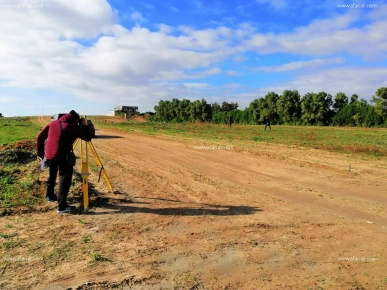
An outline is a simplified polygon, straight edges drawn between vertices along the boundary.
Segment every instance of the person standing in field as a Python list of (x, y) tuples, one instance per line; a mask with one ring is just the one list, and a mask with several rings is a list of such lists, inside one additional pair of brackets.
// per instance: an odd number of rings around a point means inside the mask
[(265, 128), (265, 130), (264, 128), (265, 131), (268, 126), (271, 132), (270, 118), (268, 115), (266, 118), (265, 116), (265, 125), (266, 123)]
[[(45, 156), (49, 167), (49, 176), (47, 182), (46, 197), (49, 202), (58, 202), (57, 213), (63, 213), (70, 212), (76, 208), (67, 204), (67, 196), (71, 186), (73, 171), (73, 166), (68, 163), (66, 159), (67, 154), (72, 150), (72, 146), (76, 139), (79, 138), (85, 141), (91, 141), (91, 137), (85, 119), (78, 116), (80, 115), (73, 110), (68, 114), (63, 115), (59, 120), (53, 121), (43, 128), (37, 137), (37, 159), (42, 160)], [(55, 195), (54, 190), (58, 171), (59, 169), (59, 183), (58, 196)]]

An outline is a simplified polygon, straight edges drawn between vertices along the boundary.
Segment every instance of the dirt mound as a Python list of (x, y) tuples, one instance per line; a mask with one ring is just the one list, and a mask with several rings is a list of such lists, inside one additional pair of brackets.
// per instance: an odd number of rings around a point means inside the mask
[[(21, 140), (23, 141), (18, 141), (14, 143), (4, 147), (2, 148), (6, 149), (16, 149), (28, 151), (34, 152), (36, 149), (36, 142), (33, 140)], [(1, 151), (1, 147), (0, 149)]]
[(112, 117), (107, 117), (102, 120), (96, 123), (115, 123), (124, 122), (125, 120), (124, 118), (111, 116)]
[(34, 160), (35, 159), (35, 155), (31, 152), (18, 149), (13, 149), (15, 150), (5, 150), (1, 152), (0, 153), (0, 157), (1, 163), (6, 164), (15, 164), (13, 163), (22, 164), (26, 164)]
[(135, 116), (137, 115), (131, 116), (127, 119), (131, 121), (142, 122), (146, 122), (148, 120), (149, 116), (149, 114), (145, 114), (144, 116), (139, 115)]

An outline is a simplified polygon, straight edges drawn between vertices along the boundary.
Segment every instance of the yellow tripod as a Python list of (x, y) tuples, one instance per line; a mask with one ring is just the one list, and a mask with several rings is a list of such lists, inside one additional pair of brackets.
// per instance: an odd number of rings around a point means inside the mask
[(82, 185), (83, 199), (84, 211), (87, 212), (89, 204), (88, 187), (89, 168), (88, 159), (88, 147), (91, 150), (100, 169), (103, 174), (106, 181), (111, 191), (114, 193), (113, 187), (112, 186), (100, 159), (91, 141), (84, 141), (78, 138), (73, 145), (73, 150), (80, 142), (80, 149), (81, 167)]

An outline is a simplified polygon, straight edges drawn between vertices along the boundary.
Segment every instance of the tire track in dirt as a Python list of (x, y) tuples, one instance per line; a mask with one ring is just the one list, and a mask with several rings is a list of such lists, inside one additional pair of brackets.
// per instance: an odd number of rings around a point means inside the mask
[[(179, 142), (167, 141), (157, 138), (126, 134), (120, 134), (123, 138), (103, 140), (98, 140), (98, 146), (113, 157), (117, 153), (117, 159), (130, 163), (130, 152), (137, 152), (139, 158), (145, 160), (141, 163), (145, 166), (147, 162), (159, 163), (157, 166), (162, 168), (168, 166), (174, 167), (193, 172), (219, 182), (231, 184), (241, 187), (250, 191), (249, 195), (245, 196), (246, 201), (253, 200), (255, 194), (262, 194), (283, 199), (300, 206), (313, 206), (337, 215), (343, 215), (353, 218), (358, 218), (372, 221), (387, 225), (387, 220), (383, 214), (383, 210), (377, 214), (362, 204), (368, 201), (379, 205), (384, 209), (387, 204), (387, 198), (380, 193), (380, 186), (368, 186), (367, 189), (357, 187), (344, 183), (338, 178), (330, 178), (328, 183), (326, 178), (332, 175), (328, 169), (317, 169), (313, 167), (299, 167), (282, 160), (275, 160), (266, 157), (250, 155), (228, 150), (194, 150), (192, 144), (188, 147)], [(326, 192), (335, 197), (332, 202), (322, 199), (317, 193)], [(338, 197), (351, 199), (353, 203), (336, 204)], [(212, 194), (213, 199), (217, 194)], [(298, 190), (302, 188), (307, 190)]]

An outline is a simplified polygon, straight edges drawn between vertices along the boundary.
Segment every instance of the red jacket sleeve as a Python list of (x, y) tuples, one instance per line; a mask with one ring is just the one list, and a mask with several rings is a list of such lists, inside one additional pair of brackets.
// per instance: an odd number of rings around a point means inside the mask
[(47, 138), (48, 137), (49, 125), (48, 125), (38, 134), (36, 142), (37, 156), (43, 157), (44, 155), (44, 151), (45, 141)]

